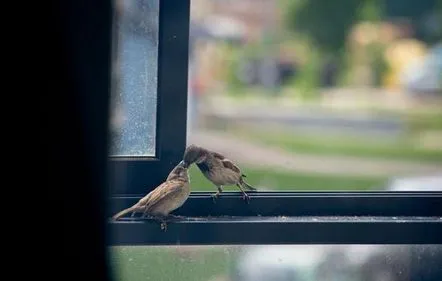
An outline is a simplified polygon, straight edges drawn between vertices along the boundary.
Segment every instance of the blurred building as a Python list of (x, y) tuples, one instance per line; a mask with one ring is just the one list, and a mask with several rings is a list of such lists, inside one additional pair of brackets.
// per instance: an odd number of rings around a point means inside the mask
[(272, 30), (274, 31), (280, 23), (280, 18), (279, 11), (277, 7), (277, 1), (271, 0), (243, 0), (239, 1), (235, 0), (212, 0), (213, 5), (212, 10), (213, 15), (216, 15), (222, 17), (229, 18), (235, 21), (241, 22), (246, 28), (245, 32), (246, 32), (247, 39), (253, 41), (261, 39), (264, 32)]
[(227, 68), (226, 62), (230, 59), (224, 52), (224, 43), (229, 43), (242, 44), (262, 41), (268, 34), (274, 34), (279, 29), (281, 21), (281, 16), (277, 5), (277, 1), (269, 0), (243, 0), (239, 1), (225, 0), (198, 0), (192, 1), (191, 16), (193, 23), (202, 27), (212, 36), (202, 38), (202, 40), (197, 40), (193, 47), (196, 51), (199, 71), (204, 76), (203, 80), (208, 88), (213, 87), (214, 80), (218, 80), (224, 73), (223, 69)]

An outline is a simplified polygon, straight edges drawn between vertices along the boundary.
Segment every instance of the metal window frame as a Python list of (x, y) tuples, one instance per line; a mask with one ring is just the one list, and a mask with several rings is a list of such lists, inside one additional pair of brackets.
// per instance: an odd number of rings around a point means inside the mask
[(189, 27), (190, 0), (177, 1), (171, 0), (160, 0), (159, 14), (158, 59), (157, 115), (156, 122), (156, 140), (155, 157), (111, 157), (109, 165), (110, 183), (110, 195), (115, 196), (129, 194), (145, 194), (153, 189), (165, 179), (170, 171), (180, 160), (183, 154), (186, 143), (187, 86), (188, 47)]
[[(108, 222), (110, 233), (109, 245), (170, 245), (283, 244), (442, 244), (442, 192), (261, 192), (251, 193), (251, 204), (245, 204), (237, 193), (225, 192), (215, 205), (207, 192), (193, 192), (187, 202), (174, 213), (184, 217), (170, 222), (166, 232), (161, 231), (157, 222), (146, 219), (135, 218)], [(108, 217), (120, 210), (130, 206), (163, 181), (174, 165), (180, 161), (186, 144), (187, 75), (190, 0), (160, 0), (160, 12), (158, 74), (158, 103), (156, 157), (110, 158), (110, 192)], [(124, 172), (123, 176), (118, 174)]]
[[(442, 244), (442, 192), (436, 192), (303, 192), (259, 192), (252, 194), (250, 203), (246, 205), (237, 192), (224, 193), (214, 204), (208, 192), (193, 192), (187, 202), (173, 214), (183, 217), (171, 220), (166, 232), (161, 231), (158, 223), (152, 220), (137, 217), (109, 223), (112, 232), (111, 245), (177, 245), (272, 244)], [(111, 207), (109, 215), (138, 201), (139, 197), (113, 197), (109, 203)]]

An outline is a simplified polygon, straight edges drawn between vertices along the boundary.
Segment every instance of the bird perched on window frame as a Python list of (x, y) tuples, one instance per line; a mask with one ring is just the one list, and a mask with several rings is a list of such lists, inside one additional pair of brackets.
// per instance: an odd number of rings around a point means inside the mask
[(193, 144), (187, 147), (184, 153), (183, 158), (184, 166), (189, 168), (194, 162), (204, 176), (216, 186), (218, 190), (215, 194), (212, 195), (213, 200), (215, 201), (223, 191), (223, 187), (226, 185), (236, 185), (242, 193), (242, 198), (248, 203), (250, 199), (249, 195), (244, 190), (256, 191), (256, 188), (247, 183), (244, 179), (246, 175), (242, 173), (241, 169), (235, 164), (221, 154)]
[(173, 216), (169, 214), (183, 205), (190, 195), (190, 184), (188, 172), (188, 169), (182, 160), (169, 174), (166, 180), (132, 206), (119, 212), (112, 217), (113, 220), (117, 220), (127, 214), (132, 213), (131, 218), (137, 213), (143, 213), (142, 217), (148, 216), (161, 222), (161, 230), (167, 230), (166, 218)]

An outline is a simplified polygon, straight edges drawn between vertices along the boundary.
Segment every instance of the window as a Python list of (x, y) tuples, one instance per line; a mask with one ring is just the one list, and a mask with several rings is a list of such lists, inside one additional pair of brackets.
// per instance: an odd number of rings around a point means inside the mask
[[(140, 220), (124, 220), (111, 223), (113, 237), (111, 245), (167, 245), (179, 243), (185, 245), (228, 244), (299, 244), (308, 243), (359, 244), (388, 243), (393, 244), (440, 243), (442, 224), (441, 212), (442, 194), (438, 192), (333, 191), (326, 192), (294, 191), (287, 191), (261, 191), (251, 194), (250, 204), (245, 204), (235, 192), (225, 192), (215, 204), (210, 197), (211, 192), (193, 191), (188, 201), (175, 213), (187, 217), (170, 224), (167, 232), (163, 233), (156, 223)], [(145, 92), (153, 97), (150, 101), (152, 110), (156, 100), (157, 115), (151, 120), (153, 115), (144, 115), (147, 121), (157, 123), (148, 135), (155, 136), (154, 152), (111, 157), (111, 195), (109, 216), (133, 204), (142, 196), (162, 182), (168, 173), (181, 159), (186, 143), (187, 58), (189, 31), (189, 1), (159, 1), (159, 6), (155, 6), (153, 1), (137, 1), (140, 6), (136, 11), (150, 14), (148, 22), (151, 27), (145, 28), (152, 35), (143, 34), (155, 50), (154, 42), (158, 37), (158, 52), (153, 51), (148, 54), (149, 75), (153, 77), (158, 74), (157, 89), (153, 78), (136, 91), (137, 96)], [(131, 68), (134, 62), (130, 62), (124, 67), (119, 66), (123, 72)], [(135, 26), (145, 26), (146, 22), (136, 18)], [(118, 36), (120, 42), (116, 46), (124, 45), (125, 39)], [(137, 64), (147, 58), (135, 59)], [(129, 90), (122, 90), (128, 96)], [(156, 91), (156, 98), (150, 95)], [(330, 190), (326, 185), (322, 190)], [(122, 20), (117, 17), (115, 22)]]
[[(359, 244), (382, 243), (399, 244), (439, 243), (441, 238), (442, 223), (440, 207), (442, 202), (442, 193), (435, 191), (431, 192), (339, 191), (316, 192), (302, 191), (290, 191), (291, 186), (287, 186), (288, 192), (262, 191), (251, 194), (250, 204), (245, 204), (235, 192), (224, 192), (222, 196), (215, 204), (210, 197), (210, 192), (195, 191), (184, 205), (176, 213), (186, 217), (171, 224), (166, 233), (162, 232), (156, 223), (135, 219), (124, 220), (110, 223), (113, 237), (110, 245), (167, 245), (179, 243), (185, 245), (228, 244), (301, 244), (308, 243)], [(156, 30), (156, 16), (158, 16), (158, 59), (156, 60), (154, 51), (150, 52), (149, 62), (152, 78), (157, 70), (158, 78), (156, 100), (157, 115), (154, 119), (155, 131), (148, 134), (155, 135), (154, 154), (145, 153), (111, 157), (111, 194), (109, 216), (129, 206), (163, 181), (168, 173), (181, 159), (186, 143), (186, 107), (189, 25), (189, 1), (160, 1), (158, 7), (152, 4), (156, 1), (140, 1), (138, 10), (150, 14), (149, 21), (152, 25), (152, 30)], [(145, 92), (155, 92), (155, 88), (150, 83), (144, 88)], [(146, 35), (146, 39), (155, 41), (155, 34), (150, 37)], [(120, 38), (119, 47), (125, 39)], [(131, 68), (131, 62), (128, 62), (127, 68)], [(150, 102), (156, 101), (153, 97)], [(330, 189), (324, 186), (323, 190)], [(141, 21), (135, 24), (145, 23)]]
[(186, 142), (186, 101), (188, 37), (188, 15), (186, 11), (189, 4), (186, 0), (181, 2), (145, 0), (141, 1), (117, 1), (121, 13), (114, 13), (114, 71), (120, 79), (114, 79), (112, 96), (114, 100), (121, 97), (122, 101), (113, 103), (112, 120), (118, 119), (120, 111), (116, 108), (120, 104), (126, 106), (127, 121), (122, 129), (114, 131), (113, 148), (119, 144), (119, 148), (112, 151), (110, 166), (110, 188), (112, 196), (127, 195), (142, 195), (160, 184), (182, 156)]
[[(143, 255), (152, 254), (161, 259), (159, 251), (167, 251), (171, 248), (162, 247), (158, 250), (157, 246), (184, 245), (214, 247), (220, 244), (223, 251), (244, 245), (256, 257), (265, 257), (262, 251), (253, 251), (254, 244), (265, 247), (301, 249), (297, 244), (334, 244), (327, 248), (334, 250), (322, 270), (335, 267), (334, 261), (343, 257), (339, 245), (375, 244), (382, 249), (385, 244), (397, 244), (418, 245), (408, 248), (416, 253), (412, 264), (431, 264), (421, 251), (426, 249), (434, 262), (441, 240), (441, 192), (292, 192), (261, 191), (251, 195), (253, 200), (248, 205), (241, 201), (237, 193), (227, 193), (214, 205), (207, 192), (195, 192), (177, 213), (189, 217), (172, 222), (166, 232), (161, 231), (156, 223), (147, 220), (133, 219), (107, 223), (110, 233), (109, 246), (117, 246), (121, 256), (127, 248), (143, 251)], [(97, 182), (93, 172), (104, 173), (104, 164), (93, 157), (104, 152), (105, 146), (94, 138), (88, 138), (85, 146), (83, 136), (98, 136), (106, 130), (100, 124), (104, 118), (92, 118), (98, 105), (100, 112), (105, 112), (102, 101), (106, 100), (108, 63), (106, 55), (97, 56), (101, 51), (110, 49), (102, 26), (92, 24), (97, 17), (106, 20), (103, 10), (72, 0), (69, 5), (75, 8), (66, 25), (74, 30), (68, 49), (74, 54), (73, 65), (82, 87), (64, 89), (74, 98), (69, 109), (75, 108), (79, 118), (66, 118), (71, 126), (62, 128), (61, 141), (54, 144), (61, 160), (65, 160), (67, 150), (74, 146), (83, 152), (83, 157), (79, 157), (70, 150), (72, 161), (59, 161), (58, 173), (63, 177), (57, 184), (68, 185), (69, 192), (78, 191), (77, 196), (67, 196), (71, 201), (67, 209), (69, 217), (64, 219), (72, 236), (80, 239), (91, 238), (85, 248), (94, 250), (96, 246), (96, 237), (78, 226), (82, 220), (100, 217), (99, 192), (93, 189), (104, 183), (100, 177)], [(159, 4), (158, 53), (155, 134), (155, 153), (144, 152), (139, 155), (110, 155), (110, 195), (108, 215), (128, 206), (162, 181), (167, 173), (180, 159), (185, 146), (187, 46), (189, 14), (189, 1), (162, 0)], [(381, 265), (387, 263), (395, 250), (395, 245), (380, 254)], [(78, 205), (88, 205), (90, 209), (99, 211), (91, 215), (87, 212), (73, 212)], [(283, 269), (278, 273), (281, 278), (297, 276), (293, 271)], [(381, 274), (377, 279), (386, 279), (392, 271), (367, 271)], [(82, 258), (74, 245), (68, 244), (69, 250), (75, 253), (69, 256)], [(86, 14), (85, 22), (78, 22), (79, 11)], [(90, 35), (100, 35), (99, 40), (85, 42), (84, 38), (96, 38)], [(279, 262), (285, 260), (280, 252), (273, 257)], [(92, 232), (99, 228), (99, 222), (89, 226)], [(126, 261), (140, 263), (135, 256)], [(95, 268), (102, 265), (92, 260), (91, 265)], [(402, 274), (401, 265), (392, 272)], [(64, 118), (72, 112), (58, 112)], [(238, 267), (234, 273), (245, 276)], [(94, 259), (97, 255), (89, 255), (84, 260)], [(306, 254), (315, 252), (314, 246)], [(430, 271), (423, 269), (420, 276)], [(82, 271), (72, 270), (72, 274), (77, 274)], [(77, 130), (82, 124), (85, 131)], [(71, 171), (80, 172), (73, 177)], [(88, 122), (81, 122), (86, 115)], [(166, 255), (166, 261), (173, 261)], [(99, 200), (89, 200), (88, 196)], [(85, 95), (74, 96), (79, 92)], [(347, 270), (338, 273), (348, 274)], [(186, 250), (188, 246), (179, 249)]]

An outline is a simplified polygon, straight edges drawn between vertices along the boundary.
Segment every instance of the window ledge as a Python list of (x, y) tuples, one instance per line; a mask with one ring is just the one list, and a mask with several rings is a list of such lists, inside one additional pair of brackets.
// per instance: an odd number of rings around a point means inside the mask
[[(336, 216), (341, 217), (354, 216), (399, 217), (404, 216), (423, 217), (442, 216), (442, 192), (272, 192), (261, 191), (249, 193), (251, 200), (246, 205), (239, 192), (224, 192), (214, 203), (211, 196), (214, 192), (192, 192), (189, 198), (183, 206), (173, 213), (189, 217), (221, 217), (225, 216), (246, 217), (274, 217), (283, 215), (289, 217)], [(118, 212), (135, 204), (143, 196), (132, 196), (126, 195), (110, 197), (109, 204), (110, 208), (107, 213), (109, 217)]]
[(150, 219), (131, 218), (108, 222), (112, 235), (110, 241), (112, 246), (123, 245), (207, 245), (216, 244), (220, 245), (251, 244), (438, 244), (442, 243), (442, 217), (409, 217), (367, 216), (288, 216), (266, 217), (254, 216), (250, 217), (242, 216), (232, 217), (228, 216), (212, 217), (182, 217), (169, 220), (166, 231), (161, 230), (159, 223)]

